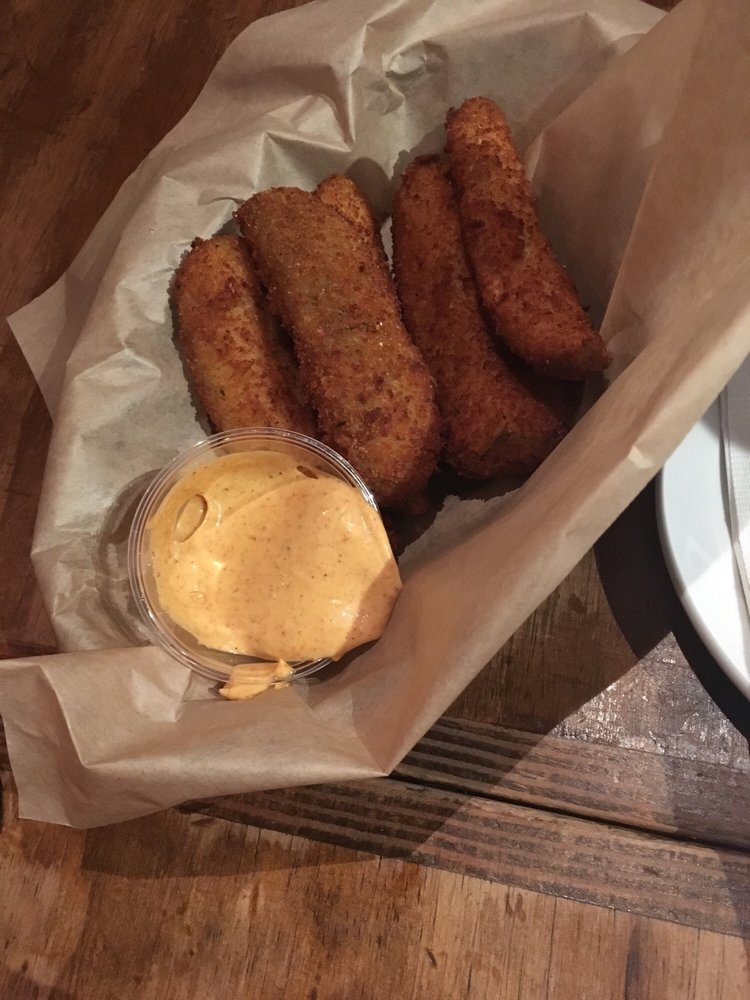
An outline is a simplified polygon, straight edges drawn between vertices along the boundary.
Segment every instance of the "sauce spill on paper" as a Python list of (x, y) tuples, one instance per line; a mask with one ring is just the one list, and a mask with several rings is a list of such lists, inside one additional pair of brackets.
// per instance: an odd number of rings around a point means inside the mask
[(228, 681), (219, 689), (219, 693), (228, 700), (249, 700), (271, 689), (289, 687), (288, 679), (293, 675), (293, 669), (286, 661), (281, 660), (275, 663), (265, 663), (261, 662), (240, 664), (233, 668)]

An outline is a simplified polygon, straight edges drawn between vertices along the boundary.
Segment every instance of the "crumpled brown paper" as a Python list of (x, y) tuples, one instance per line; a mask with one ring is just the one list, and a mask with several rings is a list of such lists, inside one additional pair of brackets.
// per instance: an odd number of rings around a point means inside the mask
[[(13, 328), (56, 417), (34, 545), (35, 568), (64, 654), (4, 662), (0, 667), (0, 701), (23, 816), (84, 827), (118, 821), (200, 796), (379, 775), (389, 772), (646, 483), (723, 386), (750, 348), (750, 189), (745, 182), (750, 141), (750, 69), (740, 48), (750, 23), (742, 4), (686, 0), (669, 16), (628, 0), (478, 0), (462, 2), (328, 0), (252, 24), (230, 47), (190, 112), (128, 180), (63, 280), (12, 319)], [(477, 93), (503, 104), (532, 174), (544, 226), (595, 314), (604, 315), (603, 333), (614, 353), (613, 384), (521, 491), (489, 502), (450, 500), (433, 526), (402, 559), (406, 586), (384, 637), (326, 683), (291, 687), (247, 703), (220, 702), (203, 682), (148, 642), (129, 602), (123, 548), (134, 504), (151, 473), (203, 435), (172, 339), (166, 287), (191, 238), (213, 234), (227, 223), (236, 205), (258, 189), (281, 183), (311, 188), (329, 172), (349, 171), (383, 214), (388, 210), (396, 176), (416, 153), (440, 150), (446, 109)]]

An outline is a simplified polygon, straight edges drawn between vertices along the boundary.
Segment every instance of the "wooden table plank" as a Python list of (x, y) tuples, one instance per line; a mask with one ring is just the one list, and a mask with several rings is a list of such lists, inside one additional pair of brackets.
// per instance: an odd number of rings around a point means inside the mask
[(735, 1000), (745, 1000), (748, 994), (750, 974), (750, 947), (749, 942), (701, 931), (698, 938), (694, 997), (698, 1000), (720, 996), (731, 997)]
[[(380, 1000), (389, 996), (405, 1000), (484, 1000), (489, 997), (661, 1000), (744, 1000), (750, 987), (746, 942), (705, 931), (537, 893), (396, 858), (379, 858), (354, 850), (199, 815), (172, 810), (116, 827), (82, 832), (19, 821), (6, 813), (6, 834), (0, 844), (5, 869), (12, 861), (16, 875), (0, 897), (0, 926), (13, 928), (2, 940), (0, 995), (19, 1000), (134, 1000), (183, 1000), (228, 995), (216, 984), (226, 984), (232, 995), (276, 1000)], [(64, 914), (56, 903), (67, 900)]]
[(55, 647), (55, 640), (34, 577), (29, 554), (51, 424), (46, 407), (6, 323), (0, 321), (0, 397), (10, 410), (3, 415), (3, 428), (0, 434), (0, 558), (4, 567), (12, 567), (12, 571), (0, 573), (0, 656), (30, 655), (52, 651)]
[(747, 770), (698, 761), (551, 735), (540, 735), (444, 716), (408, 755), (393, 775), (436, 788), (479, 795), (607, 821), (741, 849), (750, 848), (750, 786)]
[(222, 53), (241, 30), (258, 17), (301, 4), (305, 0), (253, 0), (240, 6), (230, 0), (195, 0), (191, 4), (171, 3), (157, 9), (147, 0), (87, 0), (52, 6), (44, 0), (6, 0), (0, 11), (0, 27), (4, 38), (0, 125), (0, 176), (4, 178), (2, 195), (3, 239), (7, 271), (1, 282), (3, 315), (44, 291), (68, 265), (127, 177), (191, 106)]
[(544, 893), (729, 934), (750, 938), (750, 857), (747, 853), (705, 846), (516, 805), (384, 779), (347, 785), (330, 785), (204, 800), (186, 805), (184, 809), (389, 857), (405, 858), (426, 865)]

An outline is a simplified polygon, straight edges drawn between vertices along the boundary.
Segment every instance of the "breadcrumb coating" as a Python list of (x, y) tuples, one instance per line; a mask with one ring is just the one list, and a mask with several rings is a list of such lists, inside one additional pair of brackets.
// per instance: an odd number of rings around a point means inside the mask
[(407, 328), (421, 351), (436, 382), (437, 398), (445, 428), (445, 458), (457, 473), (481, 480), (503, 475), (525, 475), (537, 467), (563, 436), (565, 427), (550, 410), (528, 390), (498, 355), (485, 324), (463, 245), (454, 195), (443, 164), (437, 156), (416, 159), (405, 171), (395, 196), (392, 216), (395, 278)]
[(485, 97), (474, 97), (449, 112), (446, 125), (447, 147), (452, 179), (456, 190), (464, 240), (473, 268), (482, 301), (496, 325), (496, 333), (514, 353), (542, 373), (578, 380), (606, 368), (610, 359), (601, 337), (591, 328), (569, 276), (554, 255), (539, 226), (530, 186), (512, 141), (510, 129), (499, 106)]
[(176, 272), (172, 293), (177, 315), (178, 336), (199, 398), (213, 426), (220, 431), (244, 427), (269, 426), (290, 429), (314, 436), (316, 432), (314, 416), (307, 402), (290, 349), (284, 342), (272, 318), (265, 311), (260, 298), (260, 288), (245, 245), (238, 236), (224, 235), (205, 240), (196, 239)]
[(393, 285), (379, 258), (377, 247), (335, 208), (312, 193), (280, 187), (258, 193), (242, 205), (236, 215), (272, 307), (293, 339), (303, 382), (315, 410), (322, 438), (356, 467), (383, 506), (404, 507), (422, 491), (435, 466), (440, 444), (439, 420), (430, 373), (404, 327)]
[(326, 204), (334, 208), (364, 234), (382, 246), (378, 225), (369, 203), (357, 185), (347, 175), (335, 174), (329, 176), (319, 183), (315, 191), (316, 196)]

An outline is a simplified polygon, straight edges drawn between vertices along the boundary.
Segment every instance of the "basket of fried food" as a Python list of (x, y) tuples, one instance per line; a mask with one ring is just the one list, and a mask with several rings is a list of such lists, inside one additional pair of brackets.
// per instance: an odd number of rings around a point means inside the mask
[(438, 468), (472, 483), (527, 477), (553, 450), (573, 424), (583, 381), (602, 372), (611, 360), (599, 335), (591, 326), (570, 279), (541, 230), (528, 181), (501, 108), (487, 98), (475, 96), (447, 114), (445, 153), (415, 159), (400, 177), (391, 211), (392, 256), (389, 262), (372, 209), (354, 182), (342, 174), (324, 179), (313, 192), (281, 186), (255, 193), (235, 212), (238, 234), (195, 240), (176, 272), (172, 291), (181, 350), (197, 397), (215, 431), (249, 427), (282, 427), (320, 439), (354, 465), (384, 510), (414, 514), (422, 509)]

